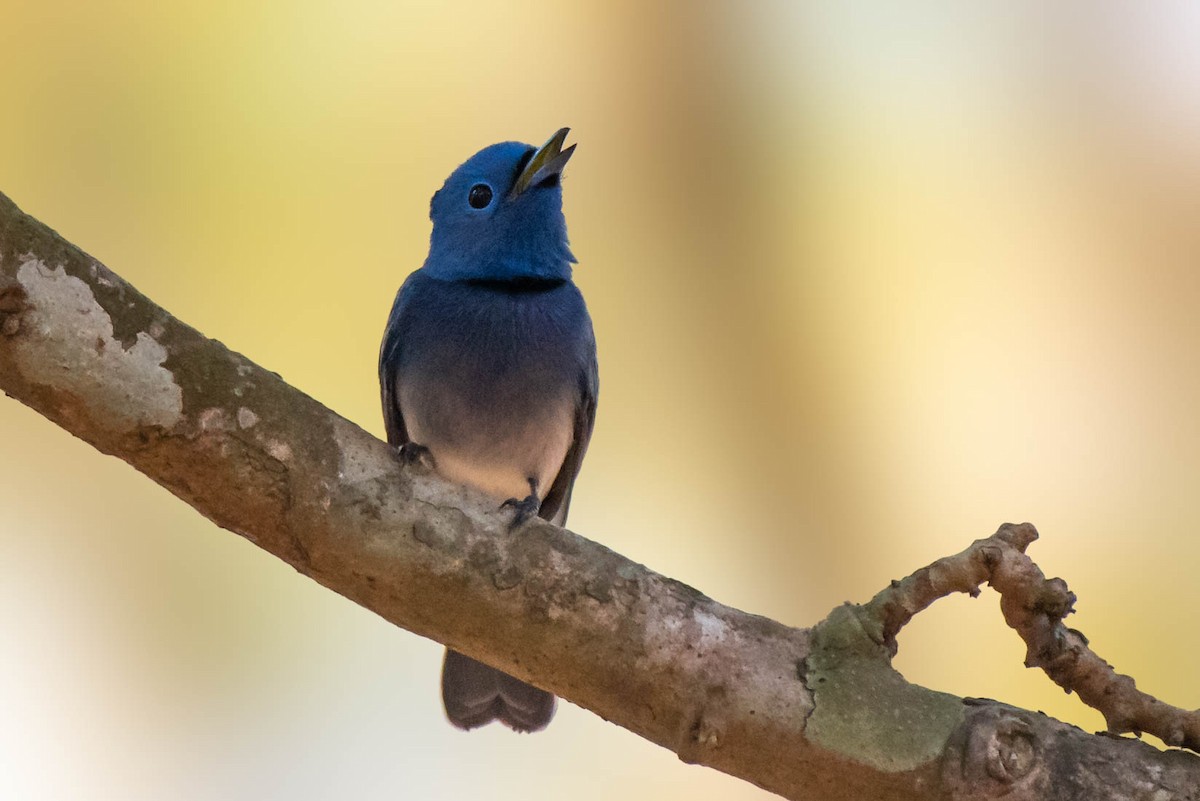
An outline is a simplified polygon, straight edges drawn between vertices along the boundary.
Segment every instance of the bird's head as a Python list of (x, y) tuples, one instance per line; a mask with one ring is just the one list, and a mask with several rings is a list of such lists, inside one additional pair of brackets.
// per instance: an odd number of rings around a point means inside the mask
[(430, 216), (433, 223), (430, 251), (423, 270), (443, 280), (482, 280), (495, 281), (570, 278), (574, 258), (568, 245), (565, 219), (562, 210), (561, 174), (575, 147), (562, 148), (568, 129), (563, 127), (541, 148), (515, 142), (504, 142), (484, 148), (455, 170), (432, 198)]

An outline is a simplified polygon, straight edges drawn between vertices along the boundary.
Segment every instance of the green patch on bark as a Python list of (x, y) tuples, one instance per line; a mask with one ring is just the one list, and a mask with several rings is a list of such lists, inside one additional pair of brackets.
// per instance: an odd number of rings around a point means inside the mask
[(962, 699), (910, 684), (891, 666), (888, 652), (864, 626), (864, 621), (852, 605), (841, 606), (813, 630), (812, 650), (802, 669), (802, 677), (813, 695), (815, 708), (805, 727), (809, 740), (846, 757), (884, 771), (899, 772), (916, 769), (940, 757), (951, 734), (963, 720)]

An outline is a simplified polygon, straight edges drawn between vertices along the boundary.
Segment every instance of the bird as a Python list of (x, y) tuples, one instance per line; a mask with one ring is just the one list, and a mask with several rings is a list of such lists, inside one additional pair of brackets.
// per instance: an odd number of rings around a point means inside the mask
[[(598, 396), (598, 369), (594, 331), (584, 298), (573, 280), (574, 256), (569, 245), (562, 203), (562, 172), (577, 146), (563, 147), (569, 128), (561, 128), (540, 148), (510, 140), (483, 148), (454, 170), (430, 201), (432, 228), (427, 259), (400, 286), (388, 318), (379, 358), (381, 397), (388, 441), (406, 463), (423, 462), (450, 481), (475, 487), (512, 514), (510, 528), (515, 531), (535, 515), (561, 526), (565, 523), (573, 487), (592, 435)], [(497, 720), (518, 733), (545, 729), (555, 712), (556, 696), (448, 648), (443, 663), (441, 689), (445, 713), (453, 725), (466, 731)]]

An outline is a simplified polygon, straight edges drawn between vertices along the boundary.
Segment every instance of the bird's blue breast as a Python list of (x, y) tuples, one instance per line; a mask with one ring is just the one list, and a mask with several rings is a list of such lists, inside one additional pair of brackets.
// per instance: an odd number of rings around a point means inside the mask
[(417, 272), (405, 283), (393, 313), (398, 347), (394, 357), (402, 413), (407, 420), (417, 415), (425, 438), (434, 446), (492, 451), (515, 450), (513, 440), (524, 432), (560, 424), (557, 419), (579, 402), (581, 382), (595, 351), (591, 326), (581, 294), (572, 282), (475, 282), (439, 280)]

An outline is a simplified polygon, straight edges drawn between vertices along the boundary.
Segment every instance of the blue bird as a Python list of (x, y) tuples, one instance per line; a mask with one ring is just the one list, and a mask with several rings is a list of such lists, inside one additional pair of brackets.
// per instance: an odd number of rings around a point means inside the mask
[[(457, 168), (431, 200), (432, 231), (428, 258), (400, 287), (389, 317), (380, 353), (379, 374), (388, 440), (408, 463), (427, 459), (444, 478), (479, 489), (513, 512), (513, 529), (535, 514), (560, 526), (565, 523), (572, 489), (593, 430), (598, 390), (596, 347), (591, 321), (581, 293), (572, 280), (573, 262), (562, 207), (561, 173), (576, 147), (562, 148), (568, 129), (563, 127), (541, 148), (508, 141), (483, 149)], [(519, 732), (544, 729), (555, 712), (555, 696), (447, 648), (442, 675), (443, 702), (449, 721), (467, 730), (497, 720)]]

